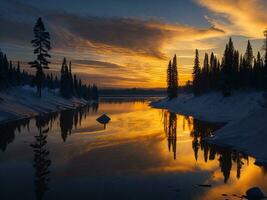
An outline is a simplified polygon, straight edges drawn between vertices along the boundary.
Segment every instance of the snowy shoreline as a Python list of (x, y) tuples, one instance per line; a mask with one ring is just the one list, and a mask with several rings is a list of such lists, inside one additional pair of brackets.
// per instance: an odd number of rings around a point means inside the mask
[(0, 124), (9, 123), (7, 122), (16, 121), (22, 119), (34, 117), (39, 115), (46, 114), (63, 110), (70, 109), (74, 109), (81, 106), (84, 106), (90, 103), (88, 101), (74, 97), (69, 99), (65, 99), (60, 96), (58, 90), (43, 89), (42, 98), (38, 97), (36, 93), (36, 89), (29, 86), (18, 87), (12, 88), (7, 91), (0, 92)]
[(220, 129), (217, 130), (212, 138), (207, 138), (207, 142), (222, 146), (226, 146), (235, 150), (241, 151), (256, 158), (256, 164), (261, 165), (267, 165), (267, 147), (266, 143), (267, 139), (267, 109), (261, 106), (265, 101), (263, 97), (263, 92), (247, 91), (235, 91), (233, 95), (230, 97), (225, 98), (219, 93), (214, 92), (195, 97), (193, 94), (180, 94), (177, 98), (170, 101), (166, 99), (151, 103), (151, 106), (155, 108), (167, 109), (172, 112), (189, 116), (192, 116), (197, 119), (209, 122), (222, 122), (227, 124)]

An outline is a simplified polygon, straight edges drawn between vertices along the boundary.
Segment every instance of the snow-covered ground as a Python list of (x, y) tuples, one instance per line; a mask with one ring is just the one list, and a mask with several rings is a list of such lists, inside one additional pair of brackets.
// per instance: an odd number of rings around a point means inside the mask
[(53, 90), (45, 89), (42, 90), (42, 98), (38, 97), (36, 93), (36, 89), (29, 86), (24, 86), (22, 87), (18, 87), (9, 89), (8, 91), (0, 92), (0, 123), (3, 123), (7, 121), (14, 120), (22, 118), (35, 116), (41, 114), (67, 109), (69, 109), (84, 105), (89, 103), (85, 100), (77, 98), (65, 99), (59, 95), (57, 90)]
[(170, 101), (164, 100), (151, 103), (152, 107), (169, 109), (170, 111), (186, 115), (189, 115), (201, 120), (212, 122), (227, 122), (227, 124), (215, 132), (215, 136), (207, 139), (210, 142), (219, 145), (228, 146), (234, 149), (242, 151), (256, 158), (258, 163), (267, 163), (267, 109), (262, 106), (265, 101), (261, 92), (237, 91), (230, 97), (225, 98), (219, 93), (210, 93), (195, 97), (191, 94), (180, 94), (178, 98)]

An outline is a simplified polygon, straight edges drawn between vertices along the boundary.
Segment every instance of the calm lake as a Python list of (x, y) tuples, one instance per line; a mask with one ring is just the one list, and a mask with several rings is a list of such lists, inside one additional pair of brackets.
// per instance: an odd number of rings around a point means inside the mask
[[(240, 153), (208, 145), (203, 139), (222, 125), (202, 122), (189, 117), (174, 114), (164, 110), (160, 110), (148, 107), (149, 102), (102, 102), (98, 105), (82, 108), (72, 111), (64, 111), (33, 119), (28, 119), (0, 126), (0, 200), (27, 199), (87, 199), (100, 200), (113, 199), (120, 200), (177, 199), (182, 200), (199, 199), (203, 200), (230, 199), (235, 199), (244, 194), (249, 187), (258, 186), (267, 194), (267, 168), (259, 167), (254, 164), (254, 159)], [(105, 112), (112, 120), (105, 127), (95, 120)]]

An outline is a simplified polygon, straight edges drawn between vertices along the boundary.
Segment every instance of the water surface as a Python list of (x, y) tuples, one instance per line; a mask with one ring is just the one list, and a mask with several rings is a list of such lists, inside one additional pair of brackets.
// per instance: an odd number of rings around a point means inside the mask
[[(249, 187), (258, 186), (267, 193), (267, 177), (265, 168), (254, 165), (254, 159), (241, 153), (208, 145), (203, 139), (211, 134), (221, 125), (202, 122), (189, 117), (174, 114), (167, 111), (150, 108), (147, 102), (121, 102), (103, 102), (98, 105), (82, 108), (72, 111), (64, 111), (33, 119), (27, 119), (0, 126), (0, 200), (13, 199), (100, 199), (124, 199), (129, 200), (134, 199), (199, 199), (203, 200), (230, 199), (238, 199)], [(104, 112), (112, 119), (105, 127), (95, 120)], [(210, 187), (199, 187), (200, 183)]]

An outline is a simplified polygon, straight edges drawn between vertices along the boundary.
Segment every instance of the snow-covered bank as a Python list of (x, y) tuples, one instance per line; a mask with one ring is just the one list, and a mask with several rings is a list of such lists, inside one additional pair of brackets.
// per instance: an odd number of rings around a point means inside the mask
[(176, 99), (170, 101), (164, 100), (151, 103), (152, 107), (169, 109), (170, 111), (186, 115), (190, 115), (198, 119), (213, 122), (227, 122), (227, 124), (216, 132), (214, 137), (208, 139), (209, 142), (219, 145), (228, 146), (234, 149), (242, 151), (256, 158), (258, 162), (267, 164), (267, 147), (266, 143), (267, 139), (267, 109), (260, 106), (264, 103), (264, 99), (262, 96), (262, 92), (243, 92), (239, 91), (234, 93), (231, 97), (224, 98), (220, 93), (211, 93), (196, 97), (191, 94), (182, 94)]
[(165, 99), (157, 102), (153, 102), (151, 105), (157, 108), (165, 108), (170, 110), (170, 111), (186, 115), (191, 115), (198, 119), (206, 121), (215, 122), (227, 122), (240, 119), (256, 109), (261, 107), (259, 103), (263, 101), (262, 92), (243, 92), (239, 91), (230, 97), (225, 98), (219, 93), (210, 93), (195, 97), (193, 94), (181, 94), (175, 99), (168, 101)]
[(85, 100), (77, 98), (65, 99), (60, 96), (57, 91), (46, 89), (42, 90), (42, 98), (39, 98), (36, 93), (36, 89), (28, 86), (19, 87), (10, 89), (8, 91), (0, 92), (0, 123), (3, 123), (7, 121), (23, 118), (35, 116), (39, 114), (44, 114), (57, 111), (67, 109), (71, 109), (80, 106), (86, 105), (88, 102)]

